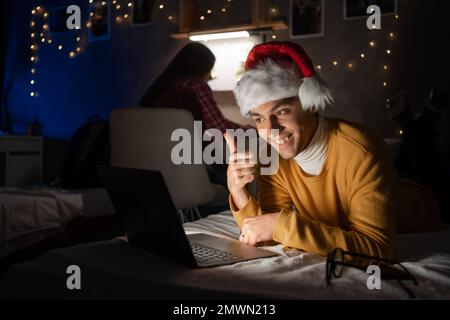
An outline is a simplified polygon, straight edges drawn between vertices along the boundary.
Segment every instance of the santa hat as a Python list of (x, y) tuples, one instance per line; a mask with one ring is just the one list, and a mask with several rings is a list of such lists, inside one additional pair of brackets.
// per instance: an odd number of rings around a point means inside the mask
[(322, 110), (329, 104), (333, 102), (332, 96), (324, 81), (316, 74), (311, 60), (301, 46), (295, 43), (284, 41), (282, 42), (276, 41), (256, 45), (250, 52), (245, 63), (245, 72), (234, 90), (235, 96), (243, 116), (248, 116), (250, 110), (264, 103), (282, 99), (298, 95), (301, 103), (304, 110)]

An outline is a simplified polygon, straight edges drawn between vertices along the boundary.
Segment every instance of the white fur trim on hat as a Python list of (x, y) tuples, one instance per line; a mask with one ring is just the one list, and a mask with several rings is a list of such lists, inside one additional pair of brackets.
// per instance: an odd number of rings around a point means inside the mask
[(302, 104), (304, 110), (310, 109), (314, 107), (317, 109), (324, 109), (326, 105), (333, 101), (331, 94), (325, 83), (316, 75), (302, 80), (300, 73), (293, 63), (276, 63), (269, 59), (265, 59), (254, 68), (246, 71), (238, 83), (234, 90), (234, 94), (238, 105), (239, 105), (242, 116), (248, 116), (250, 110), (265, 103), (291, 97), (298, 95)]

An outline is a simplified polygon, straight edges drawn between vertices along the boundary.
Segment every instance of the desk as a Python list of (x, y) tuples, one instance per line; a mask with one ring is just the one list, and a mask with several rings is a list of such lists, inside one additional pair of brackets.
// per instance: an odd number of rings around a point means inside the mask
[(39, 136), (20, 136), (6, 135), (4, 136), (0, 136), (0, 186), (13, 187), (28, 184), (35, 184), (42, 183), (43, 177), (43, 138)]

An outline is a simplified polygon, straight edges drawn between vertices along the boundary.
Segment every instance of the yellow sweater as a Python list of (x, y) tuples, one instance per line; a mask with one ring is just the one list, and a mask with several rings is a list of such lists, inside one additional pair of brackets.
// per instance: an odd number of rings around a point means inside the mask
[(239, 211), (230, 196), (230, 207), (241, 230), (244, 218), (282, 211), (275, 224), (273, 235), (273, 240), (286, 246), (324, 255), (338, 247), (348, 251), (392, 259), (393, 255), (396, 213), (397, 207), (397, 194), (399, 179), (394, 169), (386, 146), (383, 140), (365, 126), (336, 119), (327, 119), (330, 129), (329, 144), (325, 163), (319, 176), (310, 176), (303, 172), (294, 159), (288, 160), (280, 159), (278, 172), (273, 175), (259, 176), (259, 203), (254, 197)]

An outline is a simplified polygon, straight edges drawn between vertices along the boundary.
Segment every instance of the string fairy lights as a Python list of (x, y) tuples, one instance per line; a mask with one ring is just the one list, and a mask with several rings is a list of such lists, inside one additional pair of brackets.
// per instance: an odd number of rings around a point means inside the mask
[[(55, 37), (53, 37), (49, 20), (49, 13), (43, 5), (34, 6), (30, 11), (31, 16), (29, 23), (29, 37), (30, 41), (29, 50), (30, 50), (29, 61), (31, 63), (30, 72), (30, 78), (29, 82), (31, 86), (31, 90), (28, 94), (32, 97), (38, 97), (39, 93), (36, 86), (37, 82), (36, 78), (38, 73), (39, 52), (42, 46), (47, 45), (52, 45), (59, 53), (66, 54), (69, 59), (73, 59), (85, 51), (88, 41), (82, 40), (88, 37), (76, 33), (75, 43), (73, 47), (64, 45)], [(95, 19), (99, 17), (96, 9), (112, 5), (115, 10), (116, 17), (120, 17), (120, 22), (128, 20), (132, 13), (134, 2), (133, 0), (86, 0), (89, 9), (87, 21), (82, 23), (88, 30), (92, 28)]]
[[(75, 33), (74, 45), (60, 43), (56, 37), (52, 37), (51, 28), (49, 21), (49, 12), (41, 5), (33, 7), (30, 11), (31, 15), (29, 22), (29, 36), (30, 44), (29, 48), (30, 52), (29, 58), (31, 79), (30, 80), (31, 90), (30, 95), (34, 97), (38, 96), (36, 77), (38, 73), (39, 59), (39, 51), (44, 46), (52, 46), (56, 51), (66, 55), (69, 59), (73, 59), (84, 52), (89, 42), (85, 31), (90, 32), (102, 7), (110, 6), (111, 14), (111, 20), (118, 24), (131, 23), (133, 13), (135, 4), (135, 0), (85, 0), (89, 8), (87, 19), (82, 22), (82, 28), (80, 32)], [(384, 50), (386, 59), (394, 54), (391, 46), (383, 48), (382, 42), (372, 38), (367, 44), (367, 48), (358, 52), (359, 58), (351, 57), (344, 59), (337, 57), (333, 57), (328, 64), (326, 63), (318, 64), (314, 67), (318, 72), (322, 72), (328, 68), (339, 70), (341, 66), (349, 71), (356, 71), (362, 61), (369, 61), (374, 52), (380, 50)], [(198, 12), (197, 21), (203, 24), (214, 17), (228, 15), (232, 10), (233, 0), (224, 0), (215, 7), (207, 7), (202, 11)], [(169, 11), (169, 6), (166, 1), (159, 1), (154, 4), (156, 9), (154, 13), (173, 23), (177, 21), (177, 16)], [(384, 76), (388, 75), (390, 68), (388, 63), (385, 59), (380, 66)], [(393, 41), (397, 39), (397, 34), (392, 30), (388, 30), (387, 35), (387, 41)], [(277, 7), (271, 6), (268, 13), (269, 17), (274, 16), (280, 13)], [(269, 35), (272, 40), (277, 40), (279, 36), (273, 31)], [(385, 79), (381, 81), (381, 86), (384, 88), (388, 87), (389, 82)], [(394, 21), (398, 21), (400, 15), (394, 14)]]
[[(358, 66), (355, 59), (351, 57), (344, 59), (336, 57), (330, 59), (329, 66), (331, 66), (330, 70), (337, 70), (339, 65), (343, 65), (349, 71), (354, 71)], [(379, 42), (374, 40), (370, 40), (367, 44), (367, 50), (375, 50), (378, 48), (383, 50), (385, 56), (388, 57), (393, 55), (393, 51), (391, 46), (389, 45), (383, 49)], [(381, 69), (383, 72), (383, 77), (386, 77), (388, 74), (390, 69), (389, 65), (387, 61), (383, 61), (381, 65)], [(396, 40), (397, 34), (391, 30), (387, 32), (386, 38), (387, 42)], [(359, 51), (359, 61), (367, 61), (371, 60), (367, 57), (374, 54), (367, 54), (367, 52), (363, 52)], [(382, 79), (380, 83), (382, 88), (389, 88), (389, 83), (386, 79)], [(324, 70), (324, 64), (317, 64), (314, 69), (318, 72), (323, 72)], [(394, 15), (395, 21), (399, 20), (399, 14)], [(386, 100), (386, 107), (388, 108), (389, 104), (389, 100)], [(347, 62), (344, 61), (347, 60)]]

